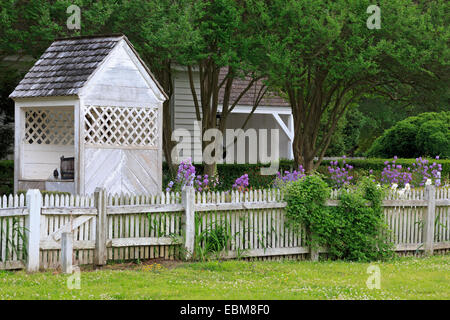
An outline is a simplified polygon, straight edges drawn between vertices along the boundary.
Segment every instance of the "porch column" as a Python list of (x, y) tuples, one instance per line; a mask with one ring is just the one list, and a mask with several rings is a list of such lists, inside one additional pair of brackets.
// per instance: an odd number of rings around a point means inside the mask
[(285, 122), (281, 119), (280, 115), (276, 112), (275, 111), (272, 115), (288, 138), (288, 159), (293, 159), (293, 153), (292, 146), (294, 135), (293, 123), (293, 119), (292, 114), (288, 114), (288, 126), (286, 126)]
[(288, 159), (292, 160), (293, 158), (294, 160), (293, 152), (293, 148), (294, 130), (293, 116), (291, 113), (288, 117), (288, 128), (291, 133), (290, 137), (289, 135), (288, 150)]

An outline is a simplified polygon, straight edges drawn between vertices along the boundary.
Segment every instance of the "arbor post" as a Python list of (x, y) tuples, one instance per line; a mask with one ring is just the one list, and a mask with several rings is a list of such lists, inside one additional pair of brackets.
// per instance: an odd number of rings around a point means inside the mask
[(25, 233), (26, 231), (27, 253), (27, 259), (26, 270), (29, 272), (34, 272), (39, 270), (39, 261), (40, 239), (40, 224), (42, 201), (42, 197), (40, 191), (37, 189), (29, 189), (26, 194), (26, 202), (29, 213), (26, 222), (26, 226)]

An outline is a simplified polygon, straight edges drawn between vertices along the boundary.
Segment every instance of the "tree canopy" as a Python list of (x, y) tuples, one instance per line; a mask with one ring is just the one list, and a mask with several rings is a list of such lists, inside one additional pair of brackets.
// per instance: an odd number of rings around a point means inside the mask
[[(447, 45), (449, 30), (444, 16), (449, 4), (442, 1), (429, 1), (422, 3), (400, 0), (378, 1), (381, 11), (381, 29), (368, 29), (365, 22), (369, 16), (366, 11), (372, 1), (350, 0), (285, 0), (263, 1), (254, 0), (252, 4), (252, 12), (262, 18), (258, 27), (267, 52), (269, 78), (272, 86), (289, 99), (294, 118), (295, 135), (293, 147), (296, 161), (310, 171), (318, 166), (330, 143), (334, 132), (348, 107), (356, 103), (363, 97), (385, 96), (395, 100), (408, 100), (423, 96), (425, 91), (429, 96), (448, 87), (448, 63), (449, 51)], [(321, 123), (325, 118), (325, 125), (320, 135)], [(314, 165), (313, 160), (317, 155), (320, 160)]]
[[(381, 12), (381, 29), (368, 29), (366, 23), (369, 16), (366, 9), (373, 4), (370, 0), (180, 0), (102, 0), (60, 0), (50, 1), (2, 0), (0, 15), (0, 58), (10, 55), (32, 55), (36, 60), (55, 38), (78, 35), (125, 33), (150, 67), (168, 95), (173, 95), (172, 65), (176, 63), (186, 66), (190, 74), (198, 72), (200, 81), (200, 91), (191, 86), (197, 120), (201, 121), (203, 132), (210, 128), (226, 129), (227, 116), (239, 102), (239, 98), (232, 100), (230, 94), (234, 79), (247, 78), (252, 83), (265, 79), (259, 97), (269, 89), (278, 93), (289, 101), (293, 112), (295, 133), (293, 147), (296, 161), (310, 171), (316, 168), (332, 143), (343, 145), (333, 150), (354, 150), (357, 129), (364, 134), (368, 124), (359, 113), (345, 115), (348, 110), (360, 103), (390, 99), (395, 103), (384, 103), (387, 114), (380, 108), (376, 117), (383, 128), (398, 120), (395, 115), (397, 106), (415, 105), (414, 113), (435, 110), (433, 106), (449, 107), (449, 39), (448, 14), (450, 6), (448, 1), (381, 0), (377, 2)], [(12, 111), (12, 101), (6, 99), (7, 92), (21, 76), (2, 62), (2, 110)], [(164, 105), (164, 148), (166, 161), (171, 162), (172, 134), (170, 105), (168, 101)], [(81, 7), (81, 30), (67, 30), (67, 9), (72, 3)], [(420, 134), (423, 138), (420, 145), (424, 148), (434, 141), (425, 139), (427, 133), (440, 129), (437, 122), (424, 127)], [(223, 96), (222, 116), (217, 127), (216, 120), (219, 104), (219, 91)], [(220, 70), (227, 70), (224, 79), (219, 77)], [(372, 141), (372, 137), (365, 137), (366, 146)], [(382, 130), (377, 128), (372, 131), (379, 135)], [(402, 109), (402, 116), (410, 112)], [(319, 161), (314, 164), (313, 158), (318, 157)], [(335, 136), (340, 131), (341, 138)]]
[(368, 155), (374, 157), (382, 157), (386, 158), (396, 156), (407, 158), (426, 156), (434, 157), (439, 156), (442, 158), (450, 158), (450, 111), (448, 112), (432, 113), (424, 113), (417, 116), (410, 117), (397, 123), (391, 128), (385, 131), (383, 135), (376, 139), (372, 146), (368, 151)]

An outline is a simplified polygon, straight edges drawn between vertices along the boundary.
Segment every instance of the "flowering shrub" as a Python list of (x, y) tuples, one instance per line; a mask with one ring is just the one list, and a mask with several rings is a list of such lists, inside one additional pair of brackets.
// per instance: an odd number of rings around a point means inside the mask
[[(428, 180), (438, 186), (442, 183), (440, 180), (442, 169), (442, 165), (434, 162), (430, 165), (429, 160), (418, 157), (412, 166), (405, 169), (400, 165), (396, 164), (397, 157), (395, 156), (392, 162), (386, 161), (385, 166), (381, 174), (381, 183), (386, 184), (400, 186), (410, 185), (413, 187), (424, 187)], [(435, 158), (439, 160), (439, 157)]]
[(203, 191), (207, 191), (215, 189), (219, 184), (219, 180), (218, 177), (212, 178), (210, 179), (208, 175), (206, 174), (204, 175), (197, 175), (196, 180), (195, 178), (194, 184), (195, 190), (199, 192)]
[(411, 183), (412, 179), (412, 174), (410, 166), (407, 169), (407, 171), (402, 171), (402, 166), (396, 164), (397, 157), (395, 155), (393, 162), (385, 161), (385, 166), (381, 174), (381, 183), (386, 184), (400, 186), (404, 186)]
[(235, 180), (235, 182), (232, 187), (233, 190), (244, 191), (248, 191), (249, 183), (248, 174), (245, 174)]
[(353, 168), (354, 167), (346, 163), (345, 157), (344, 155), (342, 163), (342, 166), (339, 166), (339, 164), (337, 160), (336, 161), (332, 161), (328, 167), (328, 172), (330, 173), (332, 182), (332, 187), (336, 188), (340, 188), (346, 185), (350, 184), (350, 183), (353, 178), (353, 177), (350, 173)]
[[(444, 179), (441, 183), (441, 175), (443, 171), (443, 165), (437, 161), (430, 161), (421, 157), (409, 162), (394, 157), (394, 159), (389, 161), (385, 161), (381, 176), (374, 174), (373, 170), (369, 170), (372, 182), (378, 183), (389, 187), (407, 188), (422, 187), (428, 184), (433, 184), (437, 186), (445, 184)], [(197, 192), (222, 190), (227, 187), (229, 188), (229, 184), (223, 186), (219, 181), (218, 176), (210, 177), (207, 175), (200, 175), (196, 173), (196, 168), (192, 163), (191, 159), (189, 158), (180, 163), (175, 180), (167, 184), (166, 191), (180, 191), (186, 186), (193, 186)], [(346, 162), (345, 156), (341, 162), (335, 161), (331, 161), (323, 177), (330, 187), (337, 188), (347, 187), (350, 184), (356, 184), (355, 180), (361, 180), (357, 173), (353, 174), (353, 166)], [(291, 171), (286, 170), (277, 172), (275, 179), (271, 184), (278, 188), (282, 188), (288, 184), (300, 180), (306, 176), (304, 168), (300, 165), (297, 170)], [(249, 178), (252, 173), (250, 172), (242, 175), (233, 182), (231, 189), (239, 191), (247, 191), (251, 188)], [(257, 177), (251, 181), (258, 187)], [(397, 159), (400, 163), (403, 161), (403, 165), (397, 163)], [(364, 177), (368, 173), (365, 170)], [(376, 170), (381, 170), (379, 166)], [(373, 176), (378, 176), (378, 180)], [(438, 156), (435, 160), (439, 160)], [(228, 176), (227, 178), (232, 181)]]
[(178, 191), (182, 190), (186, 186), (193, 186), (197, 192), (205, 191), (209, 191), (211, 188), (215, 188), (219, 183), (218, 177), (210, 179), (207, 174), (203, 175), (196, 175), (196, 169), (192, 162), (190, 157), (180, 163), (177, 171), (177, 175), (175, 181), (170, 181), (166, 189), (167, 192), (172, 191)]
[(306, 176), (305, 171), (305, 170), (301, 164), (298, 169), (299, 170), (289, 171), (284, 171), (284, 175), (281, 174), (281, 172), (277, 172), (277, 175), (274, 184), (276, 187), (280, 187), (290, 182), (296, 181)]
[[(431, 183), (435, 184), (436, 186), (440, 186), (441, 182), (442, 165), (434, 162), (430, 165), (429, 160), (420, 158), (416, 158), (416, 162), (412, 164), (413, 179), (412, 179), (414, 186), (424, 186), (427, 182), (427, 180), (431, 180)], [(440, 156), (436, 156), (436, 160), (438, 160)]]

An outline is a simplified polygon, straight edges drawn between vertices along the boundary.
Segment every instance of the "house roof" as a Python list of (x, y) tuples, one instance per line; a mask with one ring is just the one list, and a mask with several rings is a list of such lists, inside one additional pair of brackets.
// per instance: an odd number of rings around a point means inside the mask
[(63, 96), (77, 95), (82, 87), (120, 40), (124, 39), (143, 65), (164, 96), (168, 98), (153, 75), (139, 56), (133, 46), (123, 34), (114, 34), (112, 35), (85, 36), (61, 39), (55, 40), (23, 78), (10, 96), (12, 98)]
[[(258, 96), (259, 91), (263, 85), (262, 81), (258, 81), (243, 95), (239, 101), (238, 105), (247, 106), (253, 106)], [(275, 94), (270, 92), (266, 92), (265, 96), (261, 101), (259, 105), (262, 106), (289, 106), (288, 101)], [(251, 79), (234, 79), (232, 86), (230, 97), (230, 104), (232, 104), (238, 97), (241, 93), (248, 85)], [(227, 73), (227, 68), (221, 68), (219, 76), (219, 82), (221, 82), (225, 77)], [(219, 103), (223, 103), (224, 86), (222, 87), (219, 93)]]

